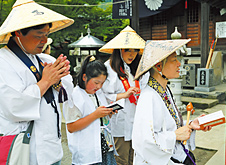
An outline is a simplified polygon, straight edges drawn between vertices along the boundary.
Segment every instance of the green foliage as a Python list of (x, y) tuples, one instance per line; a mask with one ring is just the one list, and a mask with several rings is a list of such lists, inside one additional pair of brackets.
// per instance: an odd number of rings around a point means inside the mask
[(1, 0), (0, 3), (0, 24), (2, 24), (10, 12), (14, 3), (15, 3), (15, 0)]
[[(54, 43), (63, 43), (67, 38), (67, 41), (72, 42), (77, 41), (81, 34), (87, 35), (87, 28), (89, 27), (91, 31), (91, 35), (92, 35), (106, 42), (116, 36), (125, 26), (129, 24), (129, 20), (112, 19), (112, 5), (105, 5), (105, 9), (101, 8), (98, 6), (86, 6), (89, 5), (97, 5), (104, 0), (48, 0), (42, 0), (38, 1), (53, 4), (76, 5), (83, 5), (81, 6), (66, 6), (68, 7), (43, 5), (72, 19), (76, 22), (70, 26), (64, 29), (49, 35), (54, 41)], [(56, 53), (64, 53), (64, 54), (68, 52), (67, 46), (63, 46), (63, 49), (59, 52)]]
[[(91, 31), (91, 35), (92, 35), (106, 42), (114, 37), (127, 25), (129, 25), (129, 20), (116, 19), (112, 19), (112, 5), (108, 5), (94, 6), (86, 6), (89, 5), (97, 5), (103, 2), (105, 0), (35, 0), (36, 4), (37, 3), (60, 4), (56, 6), (41, 4), (41, 5), (53, 10), (75, 20), (74, 24), (64, 29), (49, 35), (53, 40), (53, 45), (61, 45), (61, 51), (52, 51), (53, 55), (57, 56), (61, 53), (68, 54), (67, 43), (64, 42), (68, 40), (68, 43), (76, 41), (81, 36), (81, 32), (82, 33), (87, 36), (87, 28), (89, 27)], [(12, 6), (15, 2), (15, 0), (1, 0), (0, 21), (1, 25), (11, 10)], [(83, 5), (81, 6), (59, 6), (61, 5)]]
[[(75, 23), (69, 27), (54, 34), (59, 40), (61, 39), (67, 38), (71, 40), (72, 41), (76, 41), (79, 37), (82, 32), (85, 36), (87, 33), (87, 27), (89, 26), (91, 30), (91, 35), (92, 35), (96, 37), (105, 41), (107, 41), (114, 37), (123, 27), (125, 27), (124, 21), (120, 20), (114, 20), (111, 18), (112, 12), (112, 6), (109, 7), (105, 10), (96, 6), (92, 7), (85, 6), (75, 7), (56, 7), (52, 8), (52, 6), (48, 6), (48, 8), (51, 8), (56, 11), (70, 18), (74, 19)], [(101, 1), (95, 0), (80, 0), (74, 1), (70, 0), (72, 1), (67, 1), (66, 5), (80, 5), (87, 4), (92, 5), (96, 5)], [(52, 1), (59, 2), (59, 0), (52, 0), (48, 3), (54, 3)], [(48, 1), (50, 0), (45, 0)]]

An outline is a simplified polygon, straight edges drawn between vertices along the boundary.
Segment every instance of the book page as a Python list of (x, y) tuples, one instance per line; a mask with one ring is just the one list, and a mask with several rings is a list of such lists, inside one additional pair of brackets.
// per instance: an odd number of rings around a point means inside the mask
[(113, 111), (123, 109), (124, 107), (123, 108), (124, 103), (124, 99), (121, 99), (117, 101), (110, 104), (105, 107), (108, 108), (113, 108)]
[(199, 123), (200, 125), (204, 123), (210, 122), (211, 121), (219, 119), (224, 117), (222, 110), (215, 112), (204, 116), (199, 118), (198, 117)]

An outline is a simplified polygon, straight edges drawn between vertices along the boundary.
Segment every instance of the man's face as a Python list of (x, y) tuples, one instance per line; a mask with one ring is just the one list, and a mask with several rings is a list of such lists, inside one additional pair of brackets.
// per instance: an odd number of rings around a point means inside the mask
[[(16, 34), (16, 40), (17, 44), (22, 48), (23, 51), (23, 48), (25, 49), (24, 51), (27, 53), (35, 55), (36, 54), (38, 54), (42, 52), (43, 47), (47, 41), (48, 36), (50, 29), (48, 23), (46, 26), (41, 29), (36, 29), (30, 30), (25, 36), (20, 32), (22, 31), (17, 31)], [(20, 43), (18, 43), (18, 38), (17, 38), (18, 36), (20, 40), (23, 47), (24, 48), (21, 47)]]

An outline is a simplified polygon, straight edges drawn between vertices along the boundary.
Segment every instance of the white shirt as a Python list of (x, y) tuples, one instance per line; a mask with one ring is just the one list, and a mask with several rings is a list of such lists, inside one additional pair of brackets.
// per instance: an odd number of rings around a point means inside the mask
[[(137, 107), (134, 123), (132, 139), (132, 145), (134, 149), (135, 153), (134, 161), (136, 165), (140, 165), (145, 164), (154, 165), (158, 164), (165, 165), (169, 162), (171, 156), (178, 160), (184, 162), (186, 155), (180, 143), (176, 142), (176, 135), (174, 131), (178, 128), (177, 127), (175, 121), (170, 114), (166, 106), (161, 97), (152, 87), (146, 86), (141, 92)], [(186, 148), (195, 149), (194, 139), (195, 135), (195, 131), (194, 130), (190, 138), (187, 142)]]
[[(67, 130), (68, 144), (69, 148), (72, 153), (72, 163), (78, 165), (84, 165), (97, 163), (102, 161), (100, 134), (101, 132), (100, 119), (98, 118), (85, 128), (79, 131), (74, 132), (70, 134)], [(73, 107), (77, 107), (81, 114), (81, 118), (86, 116), (90, 114), (96, 110), (97, 106), (96, 102), (93, 97), (92, 95), (91, 98), (84, 89), (82, 89), (78, 86), (76, 86), (73, 91), (72, 96), (73, 105), (69, 102), (68, 106), (71, 108), (69, 109), (68, 110), (65, 106), (64, 113), (66, 120), (68, 120), (65, 114), (71, 113), (68, 111), (76, 111)], [(107, 106), (107, 102), (105, 97), (100, 88), (96, 93), (100, 106)], [(111, 130), (110, 126), (110, 122), (105, 128)], [(114, 143), (113, 144), (113, 148), (115, 148)], [(75, 117), (77, 117), (76, 113), (76, 112), (75, 113)], [(112, 142), (113, 142), (113, 138), (111, 137)]]
[[(118, 111), (118, 114), (112, 116), (112, 135), (115, 137), (124, 137), (124, 140), (127, 141), (131, 140), (132, 131), (134, 116), (136, 108), (136, 105), (132, 103), (131, 104), (128, 98), (124, 100), (124, 109)], [(121, 80), (118, 77), (117, 73), (111, 68), (109, 60), (105, 62), (105, 66), (107, 67), (108, 72), (108, 76), (102, 88), (109, 103), (112, 101), (116, 101), (117, 94), (126, 92), (125, 91), (125, 90)], [(146, 73), (139, 81), (141, 91), (147, 84), (148, 82), (149, 73)], [(131, 87), (135, 87), (135, 81), (134, 83), (133, 79), (129, 78), (128, 81)], [(126, 64), (125, 68), (125, 72), (126, 72), (130, 73), (130, 69)], [(131, 73), (130, 76), (132, 76)]]
[[(3, 133), (5, 135), (10, 135), (17, 134), (27, 129), (29, 121), (34, 120), (33, 130), (30, 142), (30, 164), (34, 165), (38, 164), (43, 165), (49, 165), (58, 161), (62, 159), (63, 153), (61, 145), (61, 139), (58, 138), (57, 129), (57, 116), (53, 109), (51, 105), (47, 103), (43, 96), (41, 98), (40, 88), (38, 87), (36, 78), (26, 65), (13, 53), (6, 47), (0, 49), (0, 92), (2, 97), (0, 97), (0, 133)], [(62, 79), (62, 83), (69, 95), (73, 88), (72, 78), (71, 76), (67, 76)], [(55, 58), (48, 55), (43, 54), (39, 54), (40, 59), (44, 62), (50, 63), (55, 61)], [(58, 93), (55, 89), (53, 91), (56, 102), (58, 102)], [(61, 117), (61, 112), (58, 104), (57, 103), (59, 115)], [(61, 124), (61, 118), (60, 119)]]

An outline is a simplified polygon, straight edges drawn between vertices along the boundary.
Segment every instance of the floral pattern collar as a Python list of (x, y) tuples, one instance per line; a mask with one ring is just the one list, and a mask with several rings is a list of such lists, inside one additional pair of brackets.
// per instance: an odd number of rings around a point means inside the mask
[[(178, 116), (176, 114), (175, 109), (174, 111), (173, 106), (169, 99), (169, 98), (165, 89), (161, 86), (157, 80), (152, 77), (150, 77), (148, 85), (154, 89), (161, 97), (166, 106), (174, 120), (175, 120), (177, 127), (177, 128), (181, 127), (183, 122), (181, 114), (178, 110), (177, 107), (176, 109), (178, 113), (179, 117), (178, 119)], [(170, 91), (169, 87), (167, 85), (167, 89)], [(173, 103), (175, 107), (176, 107), (176, 106), (174, 102)], [(180, 117), (180, 121), (179, 119)]]

